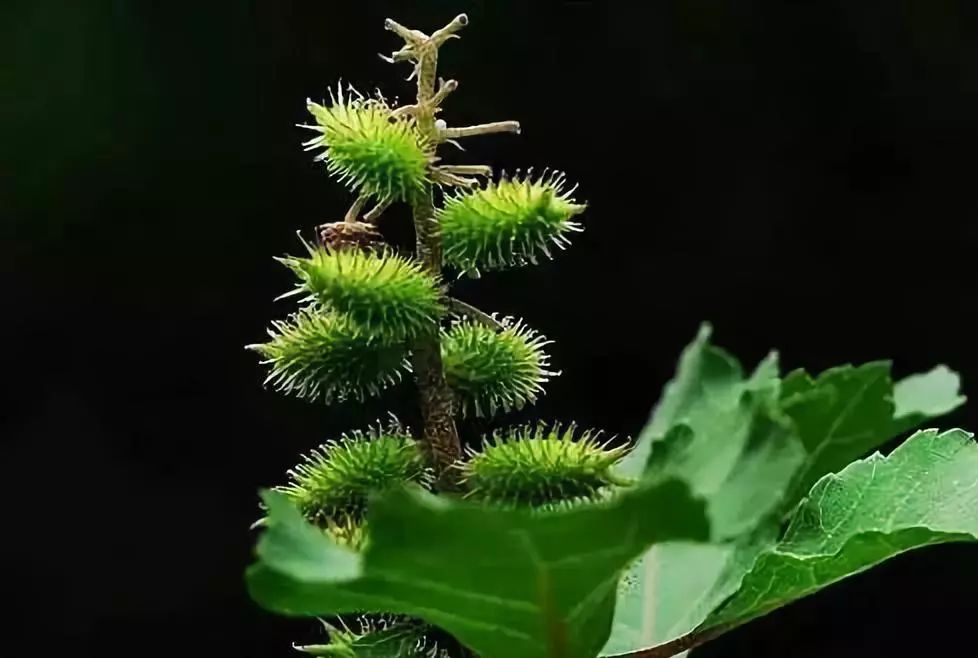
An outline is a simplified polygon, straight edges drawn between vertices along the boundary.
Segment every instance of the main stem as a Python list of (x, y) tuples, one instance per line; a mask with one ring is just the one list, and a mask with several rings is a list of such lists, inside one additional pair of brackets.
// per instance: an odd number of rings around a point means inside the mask
[[(439, 330), (436, 326), (432, 331), (418, 338), (414, 343), (412, 362), (419, 390), (421, 410), (424, 424), (424, 441), (433, 459), (438, 475), (439, 489), (448, 490), (458, 489), (457, 470), (451, 467), (461, 457), (461, 447), (454, 417), (454, 396), (446, 381), (442, 362)], [(417, 256), (427, 271), (434, 277), (440, 277), (442, 268), (442, 238), (435, 217), (432, 184), (426, 184), (412, 199), (413, 222), (416, 234)], [(419, 56), (416, 118), (418, 130), (433, 144), (439, 143), (432, 100), (434, 94), (437, 66), (437, 46), (432, 44)]]

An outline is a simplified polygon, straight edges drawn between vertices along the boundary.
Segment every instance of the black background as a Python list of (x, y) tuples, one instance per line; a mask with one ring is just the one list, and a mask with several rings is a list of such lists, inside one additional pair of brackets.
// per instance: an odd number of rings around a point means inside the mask
[[(393, 409), (410, 417), (410, 388), (363, 408), (313, 406), (262, 391), (256, 359), (241, 346), (262, 339), (267, 320), (285, 315), (289, 304), (271, 301), (291, 283), (271, 257), (299, 249), (295, 231), (340, 218), (350, 199), (300, 147), (305, 97), (320, 99), (338, 78), (408, 98), (407, 66), (393, 68), (375, 57), (398, 44), (381, 26), (386, 15), (428, 31), (466, 10), (472, 25), (443, 51), (442, 72), (461, 81), (444, 115), (453, 125), (519, 118), (524, 135), (473, 139), (457, 161), (565, 169), (590, 202), (585, 231), (556, 262), (462, 284), (458, 294), (486, 309), (522, 316), (555, 340), (554, 361), (564, 372), (530, 415), (579, 421), (625, 435), (638, 432), (682, 348), (702, 319), (714, 323), (718, 341), (752, 364), (774, 345), (787, 366), (822, 367), (892, 357), (897, 376), (946, 362), (963, 373), (967, 393), (978, 379), (972, 260), (978, 233), (973, 165), (978, 144), (978, 7), (964, 0), (879, 1), (677, 0), (650, 2), (309, 2), (222, 0), (203, 2), (6, 2), (0, 21), (0, 73), (3, 355), (2, 454), (6, 503), (4, 589), (14, 603), (7, 628), (30, 630), (34, 655), (115, 656), (285, 656), (291, 641), (313, 638), (311, 624), (268, 616), (247, 600), (240, 575), (250, 559), (257, 487), (278, 483), (298, 452)], [(954, 545), (912, 553), (730, 634), (699, 654), (720, 657), (973, 655), (977, 549)], [(392, 240), (410, 241), (403, 210), (383, 219)], [(978, 429), (976, 405), (940, 423)]]

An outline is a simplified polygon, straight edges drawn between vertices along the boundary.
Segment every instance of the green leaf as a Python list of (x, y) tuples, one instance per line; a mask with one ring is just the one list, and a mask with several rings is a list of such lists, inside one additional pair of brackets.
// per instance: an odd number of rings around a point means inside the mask
[[(814, 380), (800, 370), (778, 382), (776, 358), (768, 357), (748, 379), (732, 356), (710, 344), (710, 326), (704, 324), (695, 340), (683, 353), (675, 378), (670, 382), (627, 462), (625, 471), (632, 476), (643, 472), (647, 479), (670, 477), (683, 479), (708, 502), (712, 540), (733, 542), (681, 547), (655, 546), (631, 567), (620, 591), (613, 633), (602, 655), (637, 651), (687, 635), (737, 589), (758, 556), (776, 542), (780, 516), (801, 494), (788, 495), (791, 487), (827, 467), (841, 468), (905, 428), (960, 405), (957, 376), (943, 368), (898, 383), (896, 394), (890, 384), (888, 363), (835, 369)], [(894, 395), (900, 400), (894, 412)]]
[(956, 408), (964, 400), (958, 394), (958, 376), (945, 368), (939, 367), (926, 374), (912, 376), (893, 387), (889, 362), (874, 362), (857, 367), (845, 366), (828, 370), (814, 380), (801, 370), (788, 375), (782, 385), (782, 409), (795, 423), (800, 438), (808, 454), (803, 465), (796, 475), (786, 502), (793, 505), (823, 475), (837, 471), (903, 432), (916, 426), (927, 419)]
[(751, 531), (780, 504), (781, 496), (804, 457), (804, 451), (795, 436), (793, 426), (779, 415), (776, 404), (779, 383), (776, 354), (771, 353), (748, 378), (735, 358), (709, 343), (711, 328), (703, 324), (694, 342), (683, 352), (675, 377), (667, 386), (661, 400), (631, 453), (622, 462), (622, 475), (634, 477), (644, 472), (646, 477), (673, 477), (686, 480), (695, 493), (708, 501), (713, 538), (728, 539)]
[(790, 500), (797, 500), (823, 475), (837, 470), (884, 442), (889, 436), (894, 411), (889, 362), (873, 362), (858, 367), (846, 366), (830, 369), (813, 380), (805, 371), (796, 371), (787, 376), (783, 384), (781, 405), (785, 414), (794, 420), (801, 440), (808, 454), (803, 465), (794, 478)]
[(725, 566), (732, 556), (733, 549), (730, 545), (686, 543), (661, 543), (648, 551), (628, 569), (620, 587), (611, 636), (600, 655), (614, 655), (658, 645), (693, 628), (705, 619), (705, 614), (689, 623), (685, 617), (693, 614), (698, 602), (709, 594), (714, 585), (720, 578)]
[(752, 532), (766, 521), (780, 508), (792, 477), (804, 459), (804, 452), (796, 436), (788, 427), (759, 413), (754, 420), (748, 442), (735, 465), (734, 469), (723, 483), (708, 499), (708, 514), (711, 522), (712, 536), (715, 540), (729, 540), (744, 536)]
[(743, 392), (743, 377), (740, 365), (728, 354), (710, 344), (711, 325), (703, 324), (693, 342), (685, 348), (680, 358), (675, 377), (667, 384), (650, 420), (629, 455), (622, 462), (620, 470), (623, 475), (636, 477), (643, 472), (656, 443), (663, 440), (670, 429), (678, 423), (699, 417), (707, 421), (715, 410), (721, 412), (718, 416), (726, 416), (738, 409), (740, 396)]
[[(719, 492), (733, 478), (759, 485), (738, 495), (767, 496), (783, 486), (780, 481), (798, 457), (799, 447), (790, 435), (796, 435), (807, 454), (790, 484), (791, 492), (785, 496), (786, 506), (797, 501), (821, 476), (837, 470), (924, 421), (957, 408), (965, 399), (958, 394), (959, 376), (942, 366), (892, 385), (889, 362), (873, 362), (858, 367), (844, 366), (826, 371), (815, 379), (798, 369), (779, 382), (775, 353), (759, 365), (753, 375), (747, 379), (735, 358), (710, 343), (711, 327), (704, 323), (694, 341), (683, 352), (676, 372), (630, 454), (622, 461), (621, 474), (635, 477), (657, 460), (657, 467), (688, 481), (696, 493), (734, 505), (739, 504)], [(740, 461), (746, 459), (757, 465), (766, 461), (749, 454), (758, 450), (774, 450), (784, 467), (772, 466), (767, 478), (745, 477)], [(773, 448), (755, 435), (766, 432), (776, 436)], [(677, 440), (675, 433), (689, 430), (692, 436)]]
[(735, 543), (657, 545), (631, 566), (619, 594), (613, 633), (601, 655), (610, 655), (643, 649), (687, 634), (735, 590), (757, 554), (774, 540), (776, 525), (770, 521), (792, 476), (805, 456), (791, 425), (779, 416), (776, 404), (778, 388), (777, 359), (773, 354), (763, 361), (748, 379), (734, 358), (709, 343), (710, 327), (704, 324), (695, 340), (684, 352), (678, 368), (632, 454), (632, 474), (638, 467), (637, 459), (646, 458), (644, 477), (650, 480), (667, 477), (683, 478), (707, 503), (714, 540), (744, 536)]
[(677, 425), (656, 448), (649, 461), (645, 478), (676, 477), (701, 485), (695, 492), (707, 501), (712, 540), (720, 541), (729, 540), (750, 533), (779, 509), (785, 492), (793, 475), (805, 457), (805, 452), (790, 428), (755, 409), (752, 418), (744, 418), (744, 429), (730, 427), (725, 435), (719, 431), (698, 435), (718, 441), (729, 438), (743, 444), (741, 450), (729, 472), (718, 483), (705, 478), (690, 477), (689, 461), (696, 461), (696, 454), (690, 448), (696, 435), (687, 425)]
[(611, 636), (599, 655), (612, 656), (640, 650), (670, 642), (686, 635), (706, 619), (708, 615), (737, 590), (744, 575), (748, 572), (761, 551), (773, 545), (776, 538), (777, 525), (764, 524), (754, 533), (737, 543), (712, 544), (681, 542), (664, 543), (654, 546), (630, 566), (620, 586)]
[(306, 616), (375, 611), (411, 615), (446, 630), (484, 658), (588, 658), (597, 654), (609, 635), (618, 578), (626, 565), (654, 543), (676, 540), (704, 540), (708, 530), (704, 509), (682, 483), (671, 481), (637, 486), (610, 502), (548, 513), (501, 509), (437, 497), (418, 491), (393, 490), (375, 499), (368, 514), (370, 541), (362, 556), (340, 548), (305, 521), (281, 494), (265, 493), (270, 525), (258, 544), (259, 561), (247, 573), (251, 595), (264, 606), (282, 613)]
[(893, 391), (895, 426), (892, 433), (898, 434), (917, 426), (929, 419), (952, 412), (966, 402), (966, 397), (959, 394), (960, 386), (960, 376), (943, 365), (939, 365), (928, 372), (907, 377), (896, 384)]
[(796, 512), (782, 541), (759, 557), (734, 596), (697, 630), (704, 633), (712, 628), (739, 625), (907, 550), (942, 542), (978, 540), (978, 446), (967, 431), (954, 430), (943, 433), (928, 429), (913, 436), (886, 458), (877, 453), (819, 481)]

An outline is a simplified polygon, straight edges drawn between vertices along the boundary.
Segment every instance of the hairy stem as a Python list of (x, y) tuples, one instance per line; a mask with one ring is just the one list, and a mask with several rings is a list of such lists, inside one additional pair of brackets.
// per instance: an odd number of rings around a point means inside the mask
[[(439, 330), (436, 326), (432, 331), (418, 338), (413, 345), (412, 363), (419, 389), (421, 410), (424, 424), (423, 440), (435, 463), (441, 489), (454, 490), (458, 488), (458, 470), (451, 467), (461, 456), (461, 446), (454, 418), (455, 397), (447, 383), (442, 362)], [(388, 28), (396, 32), (408, 42), (416, 58), (417, 98), (414, 112), (418, 130), (434, 144), (438, 143), (438, 131), (435, 121), (438, 48), (449, 36), (466, 24), (467, 20), (460, 16), (431, 38), (388, 21)], [(442, 266), (442, 239), (435, 217), (432, 186), (429, 184), (415, 194), (411, 204), (416, 235), (417, 256), (428, 272), (440, 278)]]
[[(416, 340), (413, 347), (412, 363), (419, 389), (421, 410), (424, 423), (423, 438), (436, 466), (440, 487), (449, 490), (457, 488), (457, 470), (451, 467), (461, 457), (461, 447), (454, 418), (454, 396), (446, 381), (442, 362), (439, 330), (436, 326), (430, 333), (423, 335)], [(416, 195), (412, 204), (416, 236), (417, 254), (426, 269), (433, 275), (439, 275), (441, 271), (442, 253), (441, 238), (435, 221), (431, 189), (429, 185), (424, 192)]]

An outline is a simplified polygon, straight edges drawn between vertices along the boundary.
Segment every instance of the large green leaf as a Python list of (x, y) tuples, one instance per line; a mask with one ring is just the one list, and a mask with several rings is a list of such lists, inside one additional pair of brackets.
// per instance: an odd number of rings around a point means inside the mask
[(641, 484), (608, 503), (549, 513), (498, 509), (442, 498), (418, 491), (392, 491), (374, 500), (369, 512), (370, 541), (365, 553), (359, 556), (332, 543), (325, 535), (306, 523), (286, 500), (268, 492), (269, 527), (258, 544), (259, 562), (250, 569), (248, 579), (251, 595), (265, 607), (285, 614), (314, 615), (372, 611), (408, 614), (447, 630), (484, 658), (590, 658), (600, 650), (610, 631), (617, 582), (624, 567), (655, 542), (706, 539), (708, 528), (703, 505), (692, 497), (684, 483), (671, 481)]
[(783, 383), (781, 407), (794, 422), (807, 454), (803, 465), (795, 475), (790, 500), (798, 500), (822, 475), (838, 470), (882, 443), (888, 438), (894, 415), (889, 362), (873, 362), (858, 367), (846, 366), (830, 369), (813, 380), (805, 371), (796, 371), (788, 375)]
[(711, 327), (703, 325), (694, 341), (684, 350), (674, 378), (668, 385), (649, 422), (621, 467), (625, 476), (672, 477), (685, 480), (697, 495), (707, 500), (713, 537), (727, 540), (752, 530), (780, 504), (779, 492), (784, 490), (803, 458), (804, 452), (790, 423), (781, 417), (776, 407), (779, 386), (777, 360), (773, 353), (758, 366), (750, 377), (746, 377), (736, 359), (710, 343)]
[(681, 357), (674, 379), (670, 382), (626, 464), (630, 475), (642, 474), (645, 479), (678, 478), (688, 482), (695, 493), (707, 501), (713, 541), (739, 539), (735, 542), (707, 544), (664, 544), (653, 547), (631, 565), (619, 592), (612, 634), (601, 655), (610, 655), (642, 649), (671, 640), (692, 630), (736, 589), (758, 553), (775, 539), (776, 525), (771, 519), (781, 506), (781, 497), (806, 455), (790, 421), (782, 417), (776, 405), (779, 387), (776, 356), (770, 355), (747, 378), (735, 358), (710, 343), (710, 326), (705, 324)]
[(630, 567), (620, 586), (611, 636), (601, 652), (600, 656), (613, 656), (665, 644), (687, 635), (700, 624), (721, 604), (734, 593), (760, 553), (774, 544), (778, 525), (769, 523), (762, 525), (752, 534), (735, 543), (667, 543), (654, 546)]
[[(746, 542), (739, 551), (724, 552), (718, 547), (697, 546), (669, 563), (686, 565), (688, 572), (667, 574), (664, 563), (647, 562), (649, 557), (668, 558), (672, 543), (655, 548), (637, 564), (645, 569), (646, 594), (629, 596), (629, 590), (622, 588), (621, 607), (616, 613), (614, 632), (601, 655), (616, 655), (657, 646), (656, 656), (672, 655), (908, 550), (938, 543), (978, 540), (978, 446), (968, 432), (927, 430), (914, 435), (887, 458), (877, 454), (821, 479), (798, 509), (780, 542)], [(683, 634), (686, 628), (705, 618), (694, 631)], [(708, 610), (726, 599), (711, 615)], [(625, 583), (636, 581), (634, 572)], [(671, 609), (678, 604), (683, 612)]]
[(637, 648), (655, 646), (682, 634), (695, 627), (705, 619), (710, 610), (697, 617), (698, 602), (712, 598), (711, 593), (735, 551), (732, 546), (715, 544), (675, 542), (659, 544), (648, 551), (630, 567), (621, 584), (611, 635), (600, 655), (622, 654)]
[[(741, 501), (784, 499), (785, 508), (800, 499), (821, 476), (840, 469), (928, 419), (953, 411), (964, 402), (958, 376), (943, 365), (892, 384), (889, 361), (829, 369), (814, 379), (801, 369), (779, 381), (776, 354), (766, 358), (748, 378), (735, 358), (710, 343), (712, 328), (704, 323), (692, 343), (683, 350), (674, 378), (668, 383), (648, 423), (621, 468), (623, 475), (635, 477), (651, 466), (687, 481), (696, 493), (710, 500), (715, 536), (726, 537), (750, 531), (769, 511)], [(739, 507), (748, 515), (739, 517), (730, 510)], [(763, 452), (770, 452), (770, 460), (759, 455)]]
[(709, 343), (710, 329), (706, 324), (680, 358), (679, 367), (635, 447), (628, 468), (649, 478), (678, 476), (707, 501), (713, 540), (713, 545), (661, 545), (652, 548), (632, 565), (620, 590), (612, 635), (601, 654), (611, 655), (644, 649), (687, 635), (736, 590), (760, 553), (776, 543), (779, 516), (808, 489), (792, 495), (788, 491), (831, 468), (838, 470), (900, 432), (959, 405), (958, 376), (943, 367), (903, 380), (894, 388), (890, 382), (888, 363), (833, 369), (814, 380), (800, 370), (778, 383), (776, 360), (770, 357), (747, 379), (735, 359)]
[[(957, 376), (942, 367), (891, 385), (887, 363), (833, 369), (813, 379), (800, 370), (781, 381), (773, 354), (748, 377), (733, 357), (710, 344), (710, 328), (706, 324), (683, 354), (677, 371), (621, 471), (640, 483), (609, 503), (544, 514), (489, 508), (412, 491), (392, 491), (371, 505), (369, 549), (361, 556), (334, 544), (280, 497), (269, 495), (270, 527), (258, 545), (259, 562), (248, 572), (251, 595), (271, 610), (305, 616), (373, 611), (406, 614), (446, 629), (484, 658), (586, 658), (645, 649), (666, 642), (659, 655), (676, 652), (904, 550), (929, 543), (975, 538), (975, 447), (964, 433), (921, 433), (886, 459), (877, 455), (819, 481), (809, 498), (797, 503), (809, 483), (932, 416), (952, 410), (960, 404)], [(785, 537), (778, 542), (779, 519), (794, 506), (796, 513)], [(626, 566), (625, 586), (616, 587)], [(837, 523), (824, 534), (827, 518)]]
[(783, 539), (773, 548), (760, 556), (743, 580), (737, 593), (702, 625), (698, 632), (741, 624), (910, 549), (937, 543), (978, 540), (978, 446), (967, 431), (954, 430), (943, 433), (931, 429), (916, 434), (886, 458), (877, 453), (819, 481), (795, 514)]
[[(745, 379), (741, 366), (731, 355), (710, 343), (712, 327), (704, 323), (693, 342), (685, 348), (680, 358), (675, 376), (666, 386), (653, 414), (630, 453), (622, 463), (620, 469), (623, 475), (636, 476), (643, 472), (656, 443), (663, 441), (671, 429), (680, 424), (688, 425), (697, 435), (687, 448), (684, 468), (688, 479), (696, 489), (710, 488), (723, 480), (738, 457), (740, 448), (747, 439), (742, 427), (751, 415), (750, 405), (745, 403), (745, 395), (776, 391), (778, 371), (775, 354), (765, 360), (750, 379)], [(737, 434), (717, 445), (711, 434), (726, 433), (731, 429)]]

